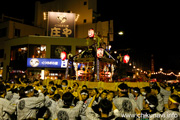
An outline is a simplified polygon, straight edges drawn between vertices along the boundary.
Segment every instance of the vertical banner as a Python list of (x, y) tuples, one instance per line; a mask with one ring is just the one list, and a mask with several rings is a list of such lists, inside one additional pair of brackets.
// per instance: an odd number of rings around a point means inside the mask
[(48, 36), (61, 37), (74, 37), (75, 31), (75, 14), (73, 13), (56, 12), (48, 12)]

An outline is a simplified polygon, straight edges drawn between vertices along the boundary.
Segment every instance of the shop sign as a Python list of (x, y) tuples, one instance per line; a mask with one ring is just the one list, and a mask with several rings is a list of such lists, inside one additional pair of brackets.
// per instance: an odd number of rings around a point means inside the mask
[(59, 59), (55, 59), (41, 58), (28, 58), (27, 61), (27, 67), (42, 68), (66, 68), (67, 66), (68, 59), (64, 60)]
[(75, 31), (75, 14), (73, 13), (57, 12), (48, 12), (48, 34), (49, 36), (60, 37), (74, 37)]

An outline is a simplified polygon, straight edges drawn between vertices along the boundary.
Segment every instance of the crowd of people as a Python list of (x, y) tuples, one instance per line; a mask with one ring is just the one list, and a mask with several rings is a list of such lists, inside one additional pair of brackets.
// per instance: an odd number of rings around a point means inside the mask
[(20, 84), (12, 82), (8, 82), (0, 81), (0, 120), (36, 120), (40, 119), (49, 120), (180, 120), (180, 84), (175, 84), (169, 85), (164, 83), (160, 83), (152, 82), (148, 86), (141, 88), (135, 87), (133, 88), (124, 83), (119, 84), (117, 91), (112, 91), (101, 88), (96, 88), (90, 89), (85, 85), (80, 86), (75, 80), (72, 87), (68, 85), (68, 80), (62, 80), (61, 84), (56, 84), (52, 81), (49, 82), (48, 86), (42, 84), (42, 80), (36, 80), (31, 83), (25, 83), (20, 80)]

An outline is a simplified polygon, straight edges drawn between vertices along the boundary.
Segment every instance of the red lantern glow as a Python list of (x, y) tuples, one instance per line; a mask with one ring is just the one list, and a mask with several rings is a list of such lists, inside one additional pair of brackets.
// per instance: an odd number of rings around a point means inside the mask
[(129, 55), (125, 55), (123, 61), (124, 63), (128, 63), (130, 58), (130, 56)]
[(94, 29), (90, 29), (89, 28), (88, 33), (89, 38), (93, 38), (94, 36)]
[(61, 52), (61, 59), (64, 60), (66, 59), (66, 52), (62, 51), (64, 52)]
[(104, 49), (102, 48), (98, 48), (97, 51), (97, 56), (98, 58), (102, 58), (104, 53)]

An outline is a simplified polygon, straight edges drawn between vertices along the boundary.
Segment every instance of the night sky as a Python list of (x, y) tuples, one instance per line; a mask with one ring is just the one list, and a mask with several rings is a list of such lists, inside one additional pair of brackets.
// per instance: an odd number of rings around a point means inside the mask
[(177, 3), (173, 3), (169, 1), (158, 2), (148, 1), (144, 2), (140, 1), (139, 2), (135, 1), (134, 2), (124, 1), (115, 1), (111, 3), (109, 1), (99, 0), (98, 4), (102, 7), (98, 10), (100, 10), (103, 19), (114, 19), (114, 26), (115, 32), (122, 30), (124, 31), (124, 36), (115, 35), (115, 40), (114, 44), (113, 44), (115, 48), (131, 48), (134, 59), (141, 61), (143, 65), (150, 67), (150, 62), (151, 54), (154, 54), (155, 68), (157, 70), (162, 67), (164, 70), (180, 70), (180, 52), (178, 43), (180, 39), (179, 35), (180, 31), (178, 26), (180, 20), (178, 16), (180, 10)]
[[(98, 13), (102, 14), (97, 20), (107, 20), (114, 19), (114, 25), (115, 39), (113, 43), (110, 43), (113, 45), (113, 49), (118, 49), (131, 48), (130, 52), (135, 60), (142, 61), (142, 64), (150, 68), (150, 58), (151, 54), (154, 54), (155, 65), (155, 69), (158, 70), (161, 66), (165, 70), (180, 70), (180, 55), (179, 44), (180, 36), (179, 38), (180, 33), (179, 26), (180, 19), (179, 18), (179, 11), (180, 11), (178, 2), (165, 1), (161, 2), (153, 1), (138, 1), (140, 2), (135, 1), (113, 0), (109, 1), (103, 0), (98, 0)], [(24, 19), (26, 24), (32, 24), (34, 17), (34, 5), (36, 0), (20, 1), (13, 1), (7, 0), (0, 4), (0, 14), (4, 13), (5, 15), (14, 17)], [(117, 32), (121, 30), (125, 32), (123, 36), (118, 36)], [(49, 1), (47, 0), (41, 0), (44, 1)]]

